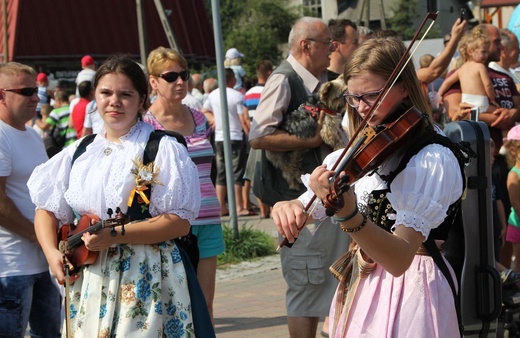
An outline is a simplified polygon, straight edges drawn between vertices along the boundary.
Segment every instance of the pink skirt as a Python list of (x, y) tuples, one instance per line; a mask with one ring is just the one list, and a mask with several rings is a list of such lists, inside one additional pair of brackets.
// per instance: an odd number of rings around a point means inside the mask
[[(360, 280), (356, 295), (354, 297), (348, 319), (342, 314), (336, 327), (334, 321), (336, 313), (336, 296), (332, 302), (329, 323), (330, 337), (340, 338), (349, 337), (368, 337), (387, 338), (419, 337), (423, 338), (438, 337), (460, 337), (453, 294), (447, 281), (430, 256), (416, 255), (409, 269), (401, 277), (394, 277), (378, 265), (366, 279)], [(455, 277), (451, 267), (449, 267), (453, 278)]]
[(516, 243), (520, 243), (520, 228), (514, 226), (510, 224), (508, 224), (506, 235), (506, 240), (507, 242)]

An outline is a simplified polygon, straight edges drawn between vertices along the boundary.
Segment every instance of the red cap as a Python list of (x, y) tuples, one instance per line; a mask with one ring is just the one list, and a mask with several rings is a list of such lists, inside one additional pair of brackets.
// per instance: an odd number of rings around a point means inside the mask
[(43, 82), (48, 81), (48, 78), (46, 74), (44, 73), (38, 73), (36, 79), (37, 82)]
[(86, 55), (82, 57), (81, 62), (82, 67), (91, 66), (89, 65), (94, 65), (94, 60), (90, 55)]

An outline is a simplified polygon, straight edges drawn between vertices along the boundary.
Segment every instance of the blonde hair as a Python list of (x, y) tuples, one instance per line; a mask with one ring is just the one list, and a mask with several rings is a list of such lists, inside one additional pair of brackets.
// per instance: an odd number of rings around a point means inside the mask
[(517, 159), (517, 157), (520, 153), (520, 140), (508, 140), (503, 143), (503, 147), (507, 150), (506, 155), (507, 162), (510, 167), (511, 167), (515, 166)]
[(468, 32), (462, 37), (458, 47), (459, 48), (459, 52), (464, 62), (470, 60), (469, 52), (478, 48), (482, 46), (491, 43), (487, 35), (485, 35), (482, 29), (475, 29), (469, 32)]
[[(386, 37), (384, 38), (373, 38), (366, 41), (357, 49), (352, 54), (346, 64), (344, 72), (344, 80), (346, 84), (352, 78), (360, 75), (366, 72), (380, 76), (386, 80), (388, 79), (396, 67), (401, 57), (405, 54), (406, 48), (402, 41), (395, 37)], [(428, 114), (431, 121), (431, 113), (429, 104), (422, 90), (416, 74), (413, 63), (408, 63), (399, 77), (398, 82), (401, 82), (408, 96), (404, 101), (408, 105), (413, 106), (422, 112)], [(347, 113), (349, 117), (350, 136), (357, 129), (362, 120), (355, 108), (347, 104)]]
[(181, 67), (186, 70), (188, 69), (188, 65), (184, 57), (177, 51), (173, 49), (163, 47), (159, 47), (152, 51), (151, 51), (147, 59), (147, 70), (148, 74), (156, 77), (160, 75), (164, 69), (168, 66), (173, 63), (177, 63)]
[(419, 62), (420, 68), (425, 68), (429, 67), (433, 60), (434, 60), (434, 56), (430, 54), (425, 54), (420, 57)]
[(25, 74), (31, 76), (36, 80), (36, 76), (37, 74), (35, 70), (31, 67), (24, 64), (19, 63), (15, 62), (9, 62), (0, 64), (0, 81), (2, 81), (2, 86), (8, 85), (9, 79), (7, 78), (20, 74)]
[(227, 67), (233, 66), (236, 65), (240, 65), (241, 63), (241, 58), (235, 58), (231, 59), (225, 59), (224, 62), (224, 66)]

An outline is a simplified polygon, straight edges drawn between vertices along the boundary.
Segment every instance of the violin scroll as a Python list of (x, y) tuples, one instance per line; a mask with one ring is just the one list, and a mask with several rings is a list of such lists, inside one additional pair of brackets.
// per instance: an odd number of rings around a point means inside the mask
[(330, 192), (327, 196), (323, 203), (326, 209), (326, 215), (331, 217), (343, 208), (344, 204), (343, 193), (347, 192), (351, 188), (349, 183), (350, 179), (349, 175), (342, 175), (339, 179), (335, 179), (330, 188)]

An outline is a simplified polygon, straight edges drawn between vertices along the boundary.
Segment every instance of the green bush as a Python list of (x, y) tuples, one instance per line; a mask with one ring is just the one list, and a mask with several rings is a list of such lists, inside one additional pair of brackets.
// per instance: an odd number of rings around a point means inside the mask
[(276, 239), (261, 231), (252, 229), (252, 227), (247, 227), (244, 225), (239, 230), (237, 236), (231, 227), (227, 226), (223, 226), (223, 231), (226, 251), (218, 256), (218, 265), (231, 264), (260, 257), (268, 256), (276, 253)]

